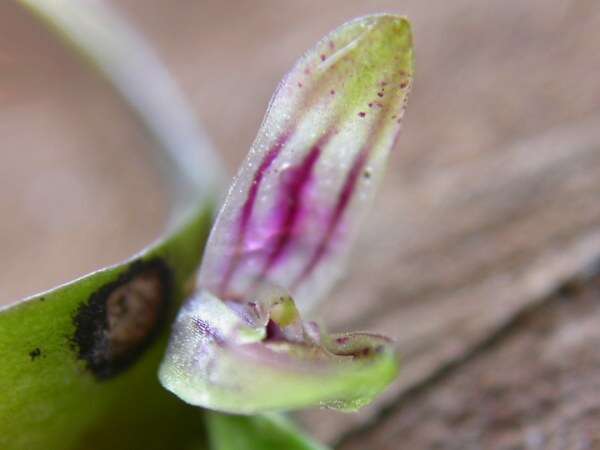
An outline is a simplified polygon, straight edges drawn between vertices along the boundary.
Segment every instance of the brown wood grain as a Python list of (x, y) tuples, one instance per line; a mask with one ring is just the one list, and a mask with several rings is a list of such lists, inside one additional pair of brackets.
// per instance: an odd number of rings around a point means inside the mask
[(341, 450), (362, 449), (394, 450), (405, 449), (542, 449), (547, 450), (600, 448), (600, 397), (596, 394), (600, 388), (600, 354), (597, 350), (600, 343), (600, 277), (595, 266), (595, 273), (573, 281), (541, 300), (540, 304), (518, 314), (506, 328), (483, 345), (469, 358), (429, 383), (409, 392), (381, 414), (371, 428), (356, 431), (345, 436), (336, 448)]

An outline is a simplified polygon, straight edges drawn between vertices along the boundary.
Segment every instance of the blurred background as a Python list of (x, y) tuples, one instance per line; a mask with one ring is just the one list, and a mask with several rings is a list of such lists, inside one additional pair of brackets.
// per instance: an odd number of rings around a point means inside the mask
[[(232, 173), (248, 150), (276, 84), (299, 56), (329, 30), (358, 15), (386, 11), (407, 14), (414, 26), (417, 73), (400, 141), (394, 152), (383, 187), (353, 258), (349, 276), (322, 310), (332, 329), (369, 329), (395, 337), (404, 367), (399, 379), (381, 401), (356, 416), (317, 411), (300, 414), (301, 421), (315, 434), (344, 448), (600, 448), (598, 381), (600, 364), (600, 306), (587, 283), (581, 296), (557, 306), (547, 300), (567, 294), (556, 289), (590, 269), (600, 252), (600, 6), (595, 0), (396, 1), (313, 1), (115, 0), (110, 2), (145, 34), (175, 78)], [(148, 157), (149, 140), (109, 89), (11, 1), (0, 3), (0, 229), (0, 304), (11, 302), (125, 258), (156, 238), (165, 224), (167, 204), (164, 188)], [(551, 309), (523, 318), (542, 303)]]

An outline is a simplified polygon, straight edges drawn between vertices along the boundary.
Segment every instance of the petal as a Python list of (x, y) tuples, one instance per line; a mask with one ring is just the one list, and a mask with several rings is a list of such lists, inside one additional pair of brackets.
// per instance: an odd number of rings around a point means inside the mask
[(199, 283), (222, 299), (245, 299), (263, 284), (280, 286), (291, 293), (301, 310), (306, 311), (327, 293), (341, 273), (351, 243), (383, 171), (387, 156), (395, 143), (413, 74), (413, 56), (410, 26), (406, 19), (395, 15), (376, 15), (357, 19), (342, 26), (327, 36), (301, 58), (278, 87), (257, 137), (230, 190), (208, 242)]
[[(287, 339), (284, 334), (270, 334), (267, 327), (278, 314), (270, 316), (269, 304), (277, 306), (278, 302), (264, 301), (257, 308), (241, 313), (207, 291), (203, 291), (191, 299), (181, 311), (174, 327), (167, 354), (160, 368), (159, 377), (164, 386), (188, 403), (220, 411), (244, 414), (293, 409), (317, 405), (344, 410), (354, 410), (367, 403), (393, 380), (397, 371), (394, 353), (387, 339), (373, 335), (355, 334), (324, 336), (311, 339), (309, 329), (302, 340)], [(284, 328), (292, 325), (284, 320), (276, 325)]]

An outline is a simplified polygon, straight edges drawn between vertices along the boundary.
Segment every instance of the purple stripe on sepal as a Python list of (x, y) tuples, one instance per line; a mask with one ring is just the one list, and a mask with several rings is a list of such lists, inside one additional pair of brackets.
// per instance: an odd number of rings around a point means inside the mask
[(248, 230), (261, 183), (267, 171), (275, 160), (289, 139), (292, 133), (290, 131), (283, 133), (269, 150), (263, 159), (258, 169), (255, 173), (249, 188), (247, 196), (241, 211), (237, 236), (236, 249), (222, 279), (219, 290), (221, 295), (225, 295), (232, 277), (235, 273), (241, 261), (242, 250), (245, 243)]
[(309, 185), (313, 175), (314, 168), (322, 152), (322, 148), (330, 138), (331, 132), (327, 132), (311, 149), (298, 166), (291, 169), (285, 174), (282, 180), (278, 208), (279, 221), (276, 228), (277, 230), (275, 241), (266, 259), (258, 279), (259, 280), (265, 277), (271, 269), (284, 253), (288, 246), (293, 240), (297, 230), (297, 224), (302, 214), (304, 200), (307, 194), (306, 190)]
[(355, 190), (357, 182), (366, 163), (370, 150), (368, 148), (362, 150), (356, 157), (350, 170), (347, 175), (342, 188), (338, 196), (336, 204), (327, 224), (325, 231), (316, 249), (300, 274), (293, 283), (293, 290), (308, 277), (326, 254), (329, 242), (331, 241), (344, 213), (348, 206)]

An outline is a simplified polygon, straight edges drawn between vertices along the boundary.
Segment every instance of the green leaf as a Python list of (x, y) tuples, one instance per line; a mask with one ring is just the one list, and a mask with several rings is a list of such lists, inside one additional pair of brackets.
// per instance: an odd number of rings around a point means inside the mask
[[(0, 367), (0, 448), (8, 450), (63, 449), (84, 448), (92, 438), (96, 449), (140, 448), (145, 441), (149, 448), (161, 449), (168, 443), (172, 449), (190, 437), (190, 432), (199, 427), (199, 414), (169, 397), (156, 380), (156, 370), (165, 346), (167, 327), (178, 307), (199, 261), (200, 251), (211, 220), (210, 208), (204, 208), (161, 243), (124, 264), (100, 271), (52, 291), (36, 296), (0, 312), (0, 353), (2, 360)], [(110, 316), (105, 304), (109, 300), (113, 302), (124, 301), (125, 307), (137, 308), (140, 303), (154, 306), (156, 317), (148, 317), (141, 325), (136, 317), (118, 311)], [(157, 290), (148, 294), (136, 289), (135, 283)], [(118, 291), (119, 286), (133, 286), (134, 291)], [(112, 329), (106, 322), (107, 317), (113, 320)], [(124, 295), (125, 300), (114, 297), (114, 293)], [(82, 345), (87, 345), (83, 355)]]
[(274, 414), (253, 416), (249, 417), (229, 415), (216, 413), (207, 413), (206, 420), (211, 450), (326, 450), (326, 448), (304, 436), (283, 416)]
[(333, 31), (303, 56), (278, 87), (257, 138), (229, 192), (212, 231), (200, 271), (199, 290), (178, 314), (171, 340), (159, 374), (163, 385), (187, 402), (216, 410), (245, 414), (302, 408), (317, 405), (351, 411), (366, 405), (392, 381), (398, 370), (391, 342), (380, 336), (362, 333), (328, 335), (313, 322), (304, 322), (299, 316), (327, 294), (343, 270), (347, 254), (385, 167), (386, 159), (397, 138), (413, 72), (411, 27), (405, 18), (393, 15), (374, 15), (354, 20)]
[(171, 189), (172, 212), (167, 229), (159, 240), (128, 260), (0, 310), (0, 450), (142, 449), (185, 449), (195, 442), (203, 442), (202, 411), (187, 406), (168, 394), (158, 383), (156, 372), (167, 341), (168, 329), (184, 297), (191, 291), (213, 214), (219, 171), (215, 159), (181, 99), (175, 86), (141, 38), (100, 3), (24, 0), (24, 4), (90, 62), (121, 93), (129, 106), (154, 137), (161, 151), (148, 153), (155, 156)]

